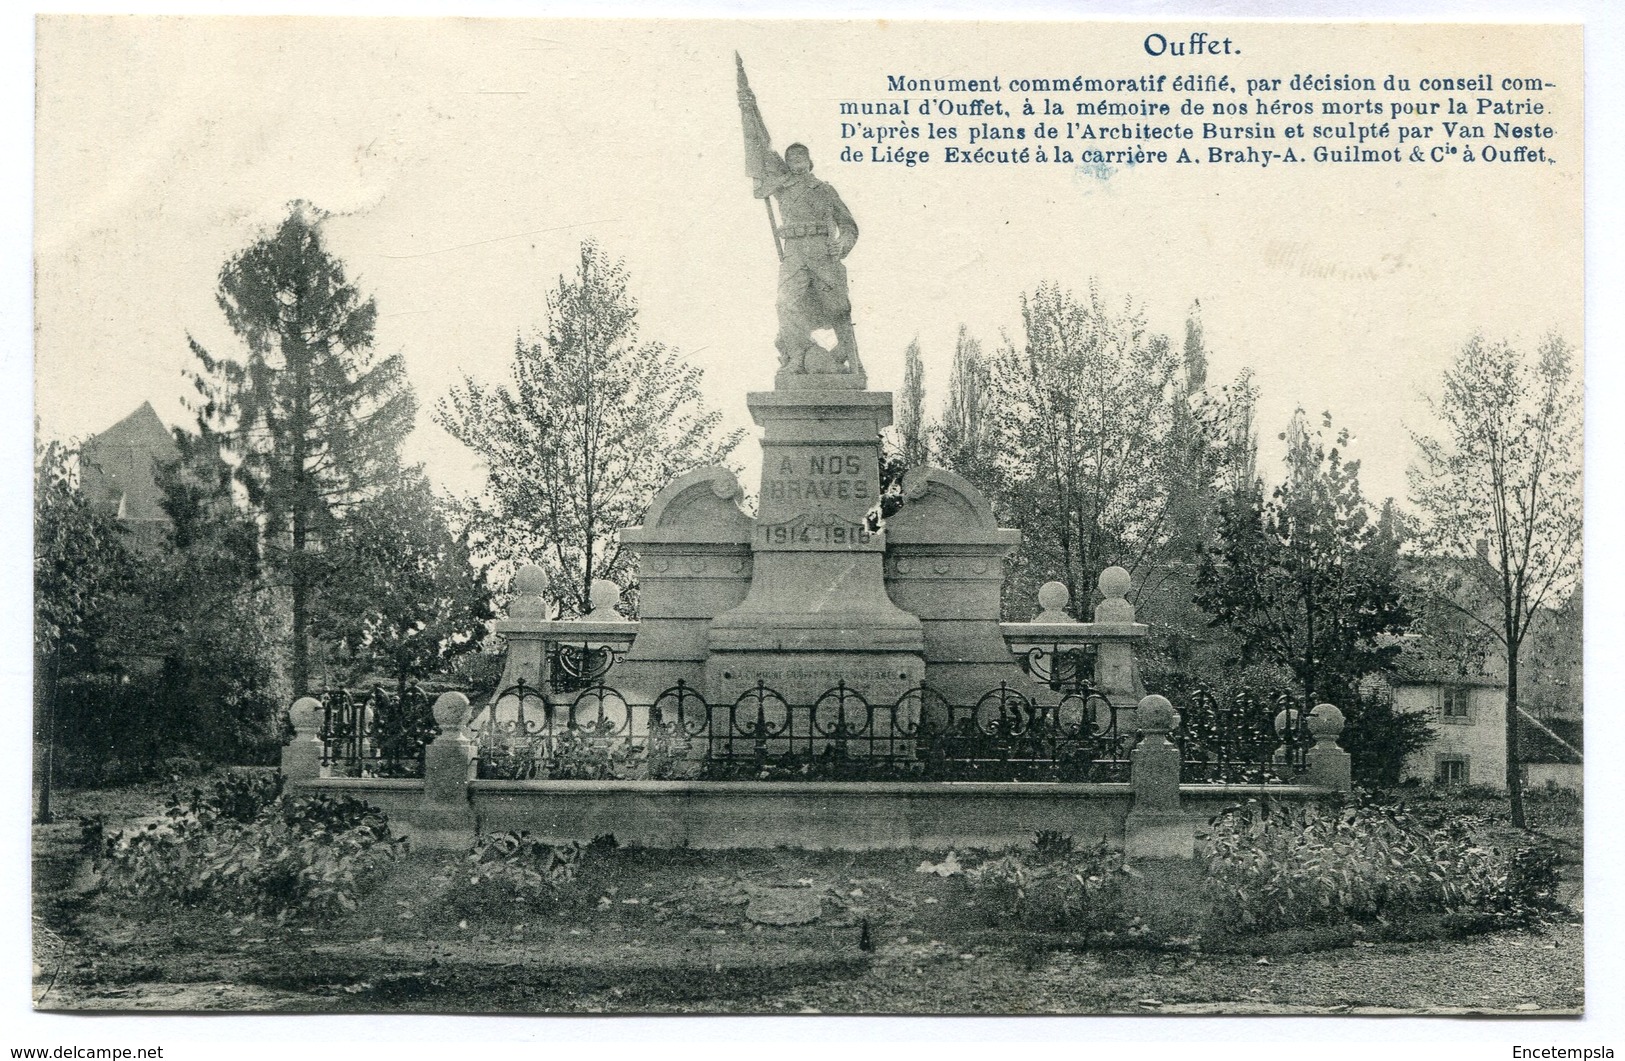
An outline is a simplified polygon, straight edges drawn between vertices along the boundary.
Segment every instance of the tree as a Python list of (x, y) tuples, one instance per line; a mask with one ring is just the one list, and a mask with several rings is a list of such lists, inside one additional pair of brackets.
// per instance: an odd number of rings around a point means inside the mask
[(386, 490), (352, 508), (331, 557), (332, 575), (322, 589), (321, 628), (365, 669), (385, 671), (395, 680), (398, 695), (404, 693), (408, 681), (438, 672), (464, 653), (478, 649), (493, 613), (484, 567), (476, 564), (470, 553), (468, 534), (453, 532), (442, 503), (420, 471), (414, 469)]
[(1520, 693), (1520, 707), (1544, 721), (1562, 717), (1577, 718), (1583, 706), (1583, 588), (1578, 580), (1559, 606), (1548, 608), (1532, 622), (1526, 641), (1528, 652), (1520, 655), (1520, 672), (1525, 686)]
[(1086, 302), (1050, 283), (1021, 300), (1025, 339), (1020, 349), (1010, 343), (998, 352), (991, 367), (991, 415), (999, 456), (998, 492), (1016, 527), (1022, 531), (1026, 571), (1065, 583), (1079, 609), (1092, 597), (1094, 580), (1105, 566), (1120, 565), (1136, 575), (1157, 562), (1169, 538), (1167, 515), (1169, 463), (1167, 443), (1179, 393), (1179, 358), (1164, 337), (1148, 334), (1142, 313), (1128, 301), (1120, 311), (1110, 309), (1093, 283)]
[(1241, 636), (1246, 656), (1262, 656), (1290, 670), (1308, 705), (1328, 697), (1351, 701), (1362, 676), (1388, 668), (1400, 650), (1395, 638), (1411, 621), (1404, 602), (1399, 557), (1402, 529), (1399, 515), (1389, 502), (1373, 520), (1359, 488), (1359, 461), (1345, 461), (1340, 450), (1349, 444), (1346, 430), (1329, 450), (1319, 433), (1310, 433), (1300, 409), (1283, 437), (1287, 442), (1287, 477), (1266, 502), (1261, 485), (1225, 503), (1215, 543), (1204, 557), (1198, 580), (1200, 602), (1218, 624), (1230, 624)]
[(52, 820), (50, 801), (59, 729), (59, 700), (63, 689), (75, 676), (93, 673), (107, 665), (107, 641), (114, 629), (119, 599), (128, 592), (135, 561), (125, 541), (123, 530), (109, 513), (99, 511), (77, 490), (77, 449), (56, 441), (39, 442), (37, 422), (34, 461), (34, 698), (36, 735), (45, 747), (37, 818), (44, 823)]
[(999, 496), (996, 455), (990, 411), (990, 369), (979, 341), (969, 335), (966, 326), (960, 325), (943, 414), (929, 432), (931, 450), (942, 465), (963, 475), (994, 499)]
[(34, 643), (37, 677), (58, 671), (66, 660), (71, 668), (92, 666), (117, 597), (128, 591), (133, 562), (123, 529), (110, 512), (98, 511), (77, 487), (77, 449), (57, 441), (35, 442), (34, 465), (35, 524), (34, 529)]
[(39, 447), (37, 463), (36, 584), (36, 704), (39, 728), (48, 748), (41, 813), (47, 815), (51, 774), (87, 784), (152, 776), (174, 757), (236, 762), (264, 758), (276, 744), (275, 713), (286, 700), (286, 686), (266, 646), (280, 621), (258, 580), (258, 527), (231, 503), (231, 471), (213, 450), (182, 434), (180, 459), (155, 469), (172, 526), (161, 538), (136, 548), (121, 522), (86, 499), (75, 483), (73, 451), (56, 442)]
[(924, 417), (925, 390), (924, 385), (924, 369), (917, 337), (908, 346), (905, 352), (903, 385), (897, 396), (895, 433), (900, 458), (907, 468), (926, 464), (928, 460), (926, 427)]
[(321, 580), (322, 554), (346, 508), (366, 498), (396, 474), (400, 443), (412, 425), (415, 408), (400, 355), (377, 358), (372, 351), (377, 306), (348, 279), (343, 264), (325, 249), (321, 232), (323, 215), (302, 203), (295, 203), (285, 221), (224, 264), (216, 301), (244, 345), (238, 354), (216, 357), (194, 339), (188, 341), (202, 368), (195, 375), (199, 431), (232, 456), (234, 474), (260, 521), (267, 565), (291, 595), (293, 693), (301, 696), (309, 689), (309, 634), (312, 593)]
[(1443, 378), (1443, 395), (1432, 404), (1441, 435), (1413, 434), (1419, 461), (1410, 469), (1412, 496), (1425, 518), (1420, 539), (1424, 552), (1450, 562), (1430, 564), (1429, 596), (1483, 629), (1504, 650), (1507, 667), (1506, 719), (1507, 781), (1514, 825), (1524, 826), (1518, 728), (1521, 650), (1541, 609), (1560, 603), (1580, 579), (1582, 542), (1581, 451), (1582, 399), (1569, 345), (1555, 334), (1542, 340), (1532, 360), (1506, 341), (1490, 342), (1477, 334), (1468, 339)]
[(620, 528), (636, 524), (654, 494), (681, 473), (724, 460), (744, 434), (740, 430), (718, 437), (720, 413), (706, 410), (699, 391), (701, 371), (659, 343), (639, 341), (636, 302), (630, 295), (624, 264), (609, 261), (594, 242), (583, 242), (574, 278), (561, 278), (547, 297), (547, 323), (539, 340), (516, 339), (511, 385), (486, 386), (468, 377), (436, 405), (436, 422), (483, 458), (487, 474), (485, 491), (471, 504), (470, 519), (480, 547), (510, 569), (533, 562), (547, 569), (553, 598), (578, 611), (586, 611), (591, 581), (602, 578), (626, 582), (629, 563), (616, 535)]
[(276, 648), (288, 641), (290, 620), (276, 590), (263, 579), (260, 527), (253, 513), (244, 510), (235, 496), (233, 467), (212, 440), (177, 430), (180, 459), (157, 469), (170, 526), (160, 549), (143, 557), (139, 597), (145, 615), (132, 651), (147, 659), (160, 661), (161, 670), (147, 683), (151, 714), (166, 746), (187, 748), (217, 760), (262, 759), (279, 741), (278, 719), (292, 692), (287, 658)]
[(1199, 306), (1196, 302), (1187, 318), (1180, 377), (1165, 445), (1168, 539), (1154, 565), (1148, 565), (1139, 580), (1136, 604), (1140, 621), (1148, 625), (1150, 633), (1138, 660), (1147, 687), (1173, 692), (1194, 684), (1226, 687), (1258, 676), (1226, 672), (1241, 655), (1241, 642), (1226, 625), (1214, 626), (1196, 598), (1201, 557), (1213, 539), (1226, 500), (1255, 489), (1257, 440), (1252, 427), (1258, 392), (1247, 369), (1231, 384), (1207, 390), (1208, 356)]
[(972, 461), (984, 452), (987, 415), (986, 406), (989, 381), (989, 370), (979, 341), (969, 335), (966, 327), (961, 325), (958, 332), (943, 417), (937, 426), (937, 445), (960, 457), (957, 463)]
[(1350, 755), (1353, 781), (1358, 785), (1387, 787), (1399, 784), (1407, 757), (1426, 748), (1436, 738), (1436, 731), (1427, 713), (1397, 709), (1390, 695), (1365, 692), (1342, 701), (1339, 705), (1345, 716), (1345, 727), (1337, 742)]
[(1183, 358), (1187, 391), (1194, 394), (1205, 388), (1208, 366), (1204, 330), (1199, 300), (1194, 300), (1187, 316)]

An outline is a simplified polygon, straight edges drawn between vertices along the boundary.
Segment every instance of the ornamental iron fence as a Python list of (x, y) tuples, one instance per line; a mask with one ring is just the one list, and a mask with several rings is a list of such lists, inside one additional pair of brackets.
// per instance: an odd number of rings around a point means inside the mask
[(1098, 656), (1098, 646), (1093, 644), (1074, 644), (1055, 641), (1047, 644), (1030, 644), (1016, 654), (1017, 664), (1034, 680), (1056, 692), (1080, 692), (1090, 690)]
[(1308, 752), (1314, 741), (1308, 729), (1308, 714), (1302, 701), (1291, 692), (1260, 692), (1244, 690), (1222, 695), (1207, 688), (1196, 688), (1179, 706), (1180, 724), (1171, 737), (1182, 750), (1181, 780), (1188, 783), (1289, 783), (1308, 768)]
[(609, 672), (625, 655), (624, 647), (611, 644), (553, 642), (548, 647), (549, 662), (548, 681), (553, 693), (572, 693), (602, 684)]
[(933, 780), (1127, 781), (1130, 734), (1119, 731), (1116, 709), (1105, 696), (1083, 687), (1048, 704), (1038, 703), (1004, 683), (971, 703), (956, 703), (926, 685), (912, 688), (894, 700), (874, 703), (843, 682), (807, 702), (794, 702), (761, 681), (729, 703), (711, 704), (697, 690), (681, 681), (644, 703), (601, 683), (577, 691), (572, 697), (549, 696), (522, 681), (502, 692), (474, 718), (480, 779)]
[[(683, 680), (652, 698), (638, 699), (588, 676), (606, 672), (617, 659), (613, 649), (588, 648), (572, 659), (568, 678), (539, 687), (520, 680), (475, 712), (472, 722), (479, 779), (898, 780), (967, 781), (1127, 782), (1131, 750), (1140, 737), (1132, 717), (1069, 670), (1050, 702), (1041, 702), (1004, 683), (973, 700), (955, 701), (926, 685), (913, 687), (894, 700), (874, 702), (843, 682), (807, 702), (794, 701), (760, 681), (731, 702), (714, 704)], [(1188, 783), (1284, 783), (1306, 770), (1312, 739), (1302, 701), (1289, 693), (1244, 691), (1223, 695), (1200, 687), (1181, 699), (1179, 724), (1169, 736), (1181, 750), (1181, 781)], [(331, 689), (320, 692), (322, 763), (333, 777), (422, 778), (425, 746), (439, 735), (428, 696), (414, 684), (398, 696), (377, 685), (366, 691)]]
[(397, 695), (376, 684), (370, 690), (324, 689), (317, 696), (322, 705), (322, 719), (319, 733), (322, 743), (322, 765), (328, 767), (331, 776), (393, 778), (420, 778), (424, 776), (424, 747), (441, 732), (434, 719), (430, 697), (414, 683)]

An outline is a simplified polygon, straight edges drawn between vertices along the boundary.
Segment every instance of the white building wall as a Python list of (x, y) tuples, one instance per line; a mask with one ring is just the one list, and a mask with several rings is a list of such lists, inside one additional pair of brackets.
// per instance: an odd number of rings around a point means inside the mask
[(1442, 758), (1461, 757), (1467, 762), (1467, 784), (1502, 790), (1506, 787), (1505, 701), (1506, 691), (1503, 687), (1469, 686), (1469, 709), (1467, 719), (1441, 717), (1445, 686), (1436, 684), (1398, 685), (1392, 690), (1397, 710), (1427, 712), (1437, 735), (1430, 746), (1407, 757), (1401, 779), (1434, 782), (1439, 775), (1439, 764)]
[(1556, 763), (1527, 763), (1525, 767), (1525, 789), (1544, 789), (1549, 785), (1576, 792), (1583, 792), (1583, 767), (1578, 764)]

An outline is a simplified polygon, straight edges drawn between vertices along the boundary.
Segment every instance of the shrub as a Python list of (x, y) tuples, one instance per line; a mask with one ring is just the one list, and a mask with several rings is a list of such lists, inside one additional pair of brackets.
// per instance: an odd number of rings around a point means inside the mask
[(527, 780), (541, 778), (552, 780), (645, 780), (683, 779), (698, 771), (698, 762), (690, 759), (691, 741), (666, 731), (652, 732), (647, 739), (637, 743), (617, 735), (606, 736), (570, 730), (558, 734), (494, 733), (481, 735), (478, 767), (480, 779), (501, 780)]
[(1042, 861), (1052, 861), (1065, 858), (1073, 854), (1074, 848), (1074, 841), (1072, 837), (1057, 830), (1040, 830), (1035, 834), (1034, 845), (1035, 856)]
[(212, 812), (238, 822), (250, 822), (261, 816), (265, 811), (282, 793), (286, 781), (280, 770), (269, 772), (231, 772), (213, 782), (212, 792), (205, 799), (199, 791), (194, 789), (191, 802), (194, 807), (207, 808)]
[(1580, 793), (1566, 788), (1560, 788), (1550, 781), (1546, 786), (1529, 788), (1525, 793), (1526, 806), (1532, 823), (1541, 827), (1572, 828), (1583, 828), (1583, 801)]
[(1358, 796), (1340, 806), (1249, 802), (1215, 817), (1205, 846), (1209, 897), (1218, 923), (1265, 930), (1316, 923), (1387, 922), (1397, 916), (1439, 915), (1455, 927), (1526, 923), (1557, 910), (1555, 856), (1545, 849), (1528, 849), (1506, 856), (1479, 843), (1474, 834), (1479, 821), (1465, 816), (1426, 820), (1400, 805), (1383, 805)]
[[(460, 889), (453, 907), (460, 912), (477, 912), (475, 908), (491, 906), (510, 911), (514, 905), (525, 906), (556, 901), (569, 883), (575, 879), (587, 847), (576, 842), (559, 845), (549, 844), (524, 832), (504, 832), (483, 835), (477, 839), (467, 859), (469, 865), (468, 890)], [(607, 849), (598, 838), (592, 846), (596, 849)]]
[(1361, 696), (1339, 699), (1337, 703), (1344, 704), (1345, 727), (1337, 742), (1351, 757), (1353, 778), (1356, 784), (1370, 786), (1391, 786), (1398, 783), (1407, 757), (1425, 748), (1435, 739), (1436, 733), (1429, 716), (1424, 712), (1398, 710), (1388, 697), (1367, 693)]
[(406, 853), (406, 839), (392, 837), (385, 814), (352, 797), (280, 795), (280, 774), (268, 776), (234, 775), (217, 782), (211, 795), (195, 789), (187, 799), (172, 795), (163, 815), (168, 821), (103, 839), (103, 883), (110, 894), (140, 901), (220, 909), (286, 919), (301, 914), (326, 914), (355, 909), (358, 892), (383, 866)]
[(1126, 886), (1131, 874), (1126, 868), (1121, 854), (1103, 844), (1081, 853), (1055, 853), (1028, 860), (1010, 854), (966, 871), (978, 905), (994, 922), (1010, 921), (1037, 931), (1094, 932), (1139, 931), (1139, 925), (1128, 918), (1125, 903)]

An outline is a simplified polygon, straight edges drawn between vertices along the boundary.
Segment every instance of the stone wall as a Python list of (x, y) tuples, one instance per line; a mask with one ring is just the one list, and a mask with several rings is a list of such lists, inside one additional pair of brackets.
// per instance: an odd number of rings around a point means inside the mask
[(1082, 839), (1120, 841), (1132, 801), (1127, 785), (1031, 785), (996, 783), (683, 782), (479, 781), (470, 788), (475, 815), (484, 830), (524, 830), (556, 842), (612, 834), (622, 843), (649, 847), (738, 848), (789, 847), (816, 850), (976, 847), (994, 849), (1027, 844), (1039, 830), (1056, 830)]

